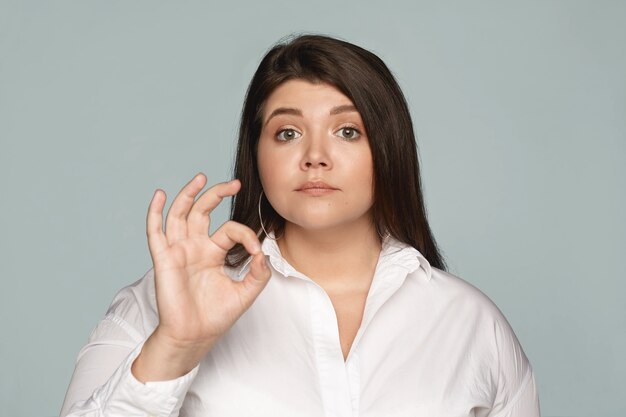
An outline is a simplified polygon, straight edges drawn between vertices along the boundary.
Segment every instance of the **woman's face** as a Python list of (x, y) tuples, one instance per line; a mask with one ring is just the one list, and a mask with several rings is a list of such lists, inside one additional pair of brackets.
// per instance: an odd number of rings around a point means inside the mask
[(325, 83), (315, 84), (302, 80), (289, 80), (276, 88), (266, 101), (263, 113), (263, 124), (257, 152), (260, 178), (265, 194), (276, 212), (293, 225), (309, 230), (328, 230), (332, 228), (359, 224), (370, 225), (373, 200), (373, 164), (371, 151), (362, 120), (351, 100), (334, 87)]

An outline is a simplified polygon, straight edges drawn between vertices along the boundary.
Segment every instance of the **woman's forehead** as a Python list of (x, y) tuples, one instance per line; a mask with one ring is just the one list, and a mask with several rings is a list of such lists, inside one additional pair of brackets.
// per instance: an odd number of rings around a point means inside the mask
[(311, 111), (327, 112), (330, 116), (346, 112), (356, 112), (357, 110), (353, 102), (335, 86), (327, 83), (314, 83), (304, 80), (297, 79), (287, 81), (278, 86), (269, 96), (265, 102), (262, 111), (263, 121), (265, 125), (272, 117), (283, 114), (301, 116)]

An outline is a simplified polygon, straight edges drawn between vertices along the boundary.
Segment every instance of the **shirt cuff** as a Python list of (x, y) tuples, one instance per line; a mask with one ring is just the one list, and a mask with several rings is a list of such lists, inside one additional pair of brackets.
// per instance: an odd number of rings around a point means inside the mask
[(134, 377), (131, 371), (132, 364), (141, 351), (143, 343), (136, 347), (116, 371), (107, 384), (101, 388), (100, 402), (105, 415), (141, 416), (168, 417), (177, 416), (186, 395), (198, 371), (198, 365), (188, 373), (174, 380), (149, 382), (143, 384)]

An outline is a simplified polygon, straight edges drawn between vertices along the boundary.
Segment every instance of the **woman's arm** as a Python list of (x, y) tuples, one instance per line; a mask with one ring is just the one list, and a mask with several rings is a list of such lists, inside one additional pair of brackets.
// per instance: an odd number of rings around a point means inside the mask
[(88, 399), (96, 389), (107, 382), (115, 371), (130, 354), (140, 341), (133, 340), (126, 332), (113, 321), (113, 316), (107, 315), (97, 326), (92, 333), (87, 344), (83, 347), (79, 353), (72, 378), (69, 385), (61, 411), (60, 416), (67, 415), (71, 406), (76, 403)]
[(500, 321), (495, 321), (495, 339), (497, 346), (498, 363), (497, 390), (493, 406), (487, 417), (540, 417), (540, 407), (534, 374), (529, 361), (525, 355), (518, 340), (509, 324), (502, 316)]
[[(251, 305), (267, 283), (271, 275), (256, 233), (244, 225), (230, 221), (221, 226), (213, 235), (209, 236), (210, 214), (223, 198), (238, 193), (241, 184), (236, 180), (215, 185), (195, 199), (206, 183), (205, 175), (197, 175), (179, 193), (169, 209), (164, 231), (163, 212), (166, 194), (159, 190), (154, 194), (148, 210), (146, 228), (150, 252), (154, 267), (154, 305), (152, 309), (158, 316), (153, 328), (144, 325), (142, 333), (134, 323), (142, 323), (142, 319), (127, 321), (127, 317), (140, 317), (151, 308), (140, 309), (141, 305), (147, 297), (130, 296), (112, 304), (113, 314), (106, 315), (119, 329), (104, 320), (101, 325), (117, 336), (93, 337), (90, 343), (83, 351), (72, 380), (63, 411), (76, 399), (91, 391), (90, 399), (76, 405), (70, 415), (127, 416), (136, 414), (176, 415), (201, 359)], [(226, 273), (224, 268), (227, 252), (237, 244), (242, 244), (252, 256), (249, 270), (242, 281), (234, 281)], [(131, 310), (120, 313), (116, 310), (126, 304)], [(132, 313), (134, 304), (141, 311)]]
[(152, 269), (138, 282), (120, 291), (114, 299), (105, 317), (96, 327), (92, 333), (86, 346), (80, 351), (73, 376), (61, 412), (61, 416), (144, 415), (167, 415), (176, 414), (193, 379), (195, 371), (173, 381), (142, 384), (131, 374), (131, 366), (143, 346), (146, 335), (151, 333), (158, 321), (154, 296), (154, 275)]

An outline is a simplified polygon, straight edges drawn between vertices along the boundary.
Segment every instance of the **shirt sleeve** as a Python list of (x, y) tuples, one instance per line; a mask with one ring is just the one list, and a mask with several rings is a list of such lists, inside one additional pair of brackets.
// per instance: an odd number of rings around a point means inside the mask
[(540, 417), (540, 405), (533, 370), (508, 322), (504, 319), (495, 323), (495, 338), (497, 346), (498, 359), (497, 390), (493, 406), (487, 417)]
[(145, 416), (164, 417), (177, 416), (182, 405), (184, 398), (198, 370), (198, 366), (182, 377), (169, 381), (141, 383), (131, 373), (131, 365), (139, 354), (147, 335), (154, 329), (145, 325), (146, 321), (143, 316), (149, 313), (150, 308), (144, 308), (144, 300), (138, 299), (136, 291), (126, 288), (117, 295), (104, 319), (98, 324), (92, 333), (87, 344), (79, 353), (75, 368), (60, 415), (62, 417), (95, 416), (101, 417), (134, 416)]

